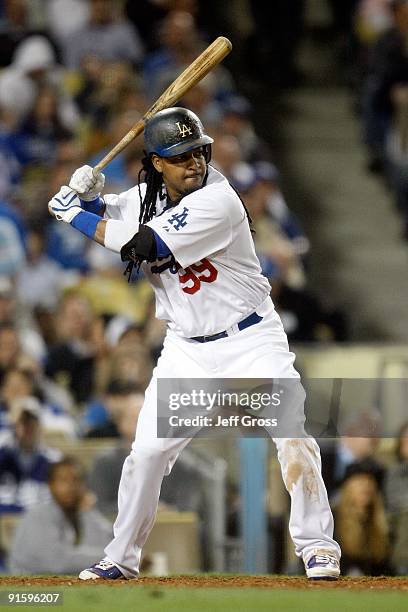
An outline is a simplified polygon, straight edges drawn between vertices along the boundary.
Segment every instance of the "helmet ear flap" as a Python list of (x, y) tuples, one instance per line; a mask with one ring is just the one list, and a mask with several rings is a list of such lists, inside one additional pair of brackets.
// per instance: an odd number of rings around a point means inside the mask
[(211, 161), (212, 153), (212, 145), (210, 144), (208, 144), (204, 146), (204, 158), (207, 164)]

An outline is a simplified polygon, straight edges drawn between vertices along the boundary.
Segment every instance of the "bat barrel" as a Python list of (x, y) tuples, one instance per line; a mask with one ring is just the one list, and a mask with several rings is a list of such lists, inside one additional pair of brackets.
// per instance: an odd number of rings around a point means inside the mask
[(139, 135), (143, 132), (146, 121), (158, 112), (166, 108), (173, 106), (193, 87), (201, 80), (219, 63), (229, 54), (232, 49), (232, 44), (226, 37), (220, 36), (199, 55), (175, 80), (147, 111), (144, 115), (119, 142), (93, 169), (94, 175), (98, 173), (109, 163), (131, 142)]

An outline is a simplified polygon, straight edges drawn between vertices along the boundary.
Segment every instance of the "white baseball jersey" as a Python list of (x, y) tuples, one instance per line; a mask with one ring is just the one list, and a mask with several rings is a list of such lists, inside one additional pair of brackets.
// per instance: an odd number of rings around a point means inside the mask
[[(182, 437), (159, 438), (157, 434), (158, 379), (242, 378), (300, 378), (293, 365), (295, 356), (289, 350), (285, 333), (269, 297), (270, 288), (260, 269), (244, 208), (239, 198), (222, 175), (210, 166), (207, 184), (202, 188), (184, 197), (177, 206), (165, 211), (166, 199), (156, 201), (156, 217), (148, 223), (171, 250), (172, 255), (142, 266), (155, 291), (158, 317), (168, 321), (170, 329), (146, 392), (131, 453), (124, 463), (118, 495), (118, 515), (114, 525), (114, 538), (105, 549), (106, 558), (112, 561), (128, 579), (137, 577), (143, 546), (153, 526), (163, 475), (169, 473), (179, 454), (190, 440)], [(307, 560), (317, 551), (330, 551), (339, 559), (341, 550), (333, 538), (333, 519), (320, 469), (319, 446), (310, 438), (291, 439), (282, 437), (274, 439), (286, 486), (291, 498), (290, 530), (297, 554)], [(137, 232), (140, 207), (139, 191), (137, 187), (117, 196), (105, 196), (107, 226), (104, 244), (117, 251)], [(208, 344), (185, 340), (195, 336), (216, 334), (233, 326), (255, 310), (264, 318), (249, 329)], [(303, 423), (303, 398), (287, 415), (297, 423)], [(143, 185), (140, 192), (142, 198), (147, 185)], [(293, 466), (300, 467), (293, 478)]]
[[(270, 293), (270, 284), (262, 274), (244, 208), (238, 196), (223, 175), (210, 166), (206, 186), (182, 198), (178, 205), (162, 212), (167, 201), (158, 199), (155, 218), (147, 223), (162, 239), (173, 254), (152, 263), (143, 262), (142, 267), (143, 271), (155, 290), (156, 300), (156, 316), (167, 321), (170, 328), (183, 337), (211, 335), (232, 327), (257, 309)], [(127, 233), (138, 226), (140, 207), (139, 189), (135, 187), (117, 196), (109, 195), (104, 197), (106, 205), (105, 218), (126, 221)], [(147, 187), (144, 183), (141, 187), (142, 198)]]

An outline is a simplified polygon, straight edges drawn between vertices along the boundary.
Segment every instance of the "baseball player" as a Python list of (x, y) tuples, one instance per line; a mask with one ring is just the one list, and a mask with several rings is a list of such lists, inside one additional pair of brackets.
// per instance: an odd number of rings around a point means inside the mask
[[(198, 117), (185, 108), (169, 108), (158, 113), (146, 123), (144, 135), (146, 153), (138, 185), (119, 195), (101, 195), (104, 185), (103, 173), (94, 177), (90, 166), (85, 166), (75, 171), (68, 186), (64, 186), (49, 202), (49, 213), (109, 249), (120, 253), (123, 261), (129, 261), (129, 275), (134, 265), (140, 266), (155, 291), (157, 317), (166, 320), (168, 325), (164, 345), (146, 392), (131, 452), (124, 463), (118, 495), (118, 515), (114, 525), (114, 539), (106, 546), (104, 559), (79, 573), (82, 580), (137, 578), (142, 548), (153, 526), (163, 477), (169, 473), (180, 452), (190, 441), (185, 438), (157, 438), (157, 381), (161, 378), (288, 378), (299, 379), (281, 322), (270, 298), (270, 285), (261, 272), (250, 230), (250, 217), (241, 199), (222, 174), (209, 165), (212, 139), (206, 134)], [(333, 519), (322, 477), (319, 447), (311, 437), (274, 438), (285, 484), (291, 497), (289, 528), (297, 555), (303, 559), (307, 576), (313, 579), (336, 579), (339, 575), (340, 548), (333, 538)], [(145, 182), (140, 181), (144, 170)]]

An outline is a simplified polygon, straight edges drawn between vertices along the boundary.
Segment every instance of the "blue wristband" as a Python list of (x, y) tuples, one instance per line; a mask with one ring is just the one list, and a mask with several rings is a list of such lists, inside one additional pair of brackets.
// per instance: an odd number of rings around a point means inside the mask
[(98, 197), (91, 201), (85, 201), (81, 199), (80, 198), (82, 208), (86, 211), (90, 212), (91, 213), (99, 214), (101, 212), (105, 205), (103, 199), (98, 196)]
[(98, 223), (101, 221), (101, 217), (90, 212), (86, 211), (82, 211), (77, 214), (71, 222), (71, 225), (89, 238), (93, 239), (95, 234)]

